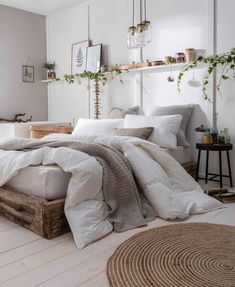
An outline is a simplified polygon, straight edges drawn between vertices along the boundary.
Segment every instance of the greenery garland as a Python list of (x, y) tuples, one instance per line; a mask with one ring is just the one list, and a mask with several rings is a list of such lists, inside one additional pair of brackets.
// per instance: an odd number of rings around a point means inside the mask
[[(104, 73), (100, 72), (100, 71), (95, 73), (87, 71), (82, 72), (84, 73), (76, 74), (65, 74), (64, 77), (65, 81), (66, 81), (70, 84), (74, 83), (76, 78), (78, 79), (81, 78), (85, 78), (89, 80), (93, 80), (102, 83), (103, 86), (107, 83), (108, 79), (107, 75), (110, 74), (108, 73)], [(117, 77), (119, 80), (121, 84), (123, 84), (123, 80), (119, 77), (122, 73), (122, 71), (118, 69), (113, 69), (110, 73), (112, 75)], [(128, 70), (126, 70), (124, 71), (128, 72)]]
[(209, 84), (210, 78), (210, 77), (217, 68), (218, 66), (222, 66), (222, 70), (220, 76), (217, 86), (217, 90), (221, 96), (221, 87), (223, 83), (223, 80), (227, 80), (232, 78), (228, 75), (229, 71), (234, 71), (235, 69), (235, 48), (232, 48), (231, 51), (220, 55), (217, 55), (205, 57), (201, 57), (197, 60), (188, 63), (181, 71), (178, 76), (177, 83), (177, 88), (180, 93), (181, 91), (180, 86), (185, 73), (197, 67), (199, 63), (203, 63), (208, 65), (208, 67), (203, 77), (203, 82), (202, 80), (203, 88), (203, 95), (204, 99), (210, 102), (212, 102), (208, 95), (207, 88)]

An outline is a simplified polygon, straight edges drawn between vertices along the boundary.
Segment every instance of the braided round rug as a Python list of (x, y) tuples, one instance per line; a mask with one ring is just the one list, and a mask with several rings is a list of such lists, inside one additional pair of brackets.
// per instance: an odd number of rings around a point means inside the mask
[(107, 266), (107, 273), (110, 285), (113, 287), (174, 287), (235, 287), (235, 227), (222, 225), (198, 223), (191, 223), (189, 224), (182, 224), (170, 225), (158, 228), (151, 229), (137, 234), (121, 244), (109, 260)]

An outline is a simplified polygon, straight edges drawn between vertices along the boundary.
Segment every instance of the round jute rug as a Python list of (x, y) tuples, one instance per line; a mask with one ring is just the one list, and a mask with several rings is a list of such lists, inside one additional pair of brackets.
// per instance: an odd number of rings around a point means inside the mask
[(182, 224), (170, 225), (158, 228), (151, 229), (140, 233), (130, 238), (119, 246), (108, 262), (107, 271), (110, 286), (115, 287), (146, 287), (150, 286), (163, 287), (235, 287), (235, 227), (214, 224), (193, 223), (189, 224)]

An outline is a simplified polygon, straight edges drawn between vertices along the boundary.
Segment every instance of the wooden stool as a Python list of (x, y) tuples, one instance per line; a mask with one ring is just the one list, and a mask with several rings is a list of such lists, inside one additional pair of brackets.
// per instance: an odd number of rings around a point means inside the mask
[[(230, 159), (229, 151), (233, 149), (233, 145), (231, 144), (201, 144), (197, 143), (196, 145), (196, 149), (198, 149), (198, 158), (196, 176), (196, 181), (198, 181), (198, 179), (205, 179), (205, 183), (209, 181), (219, 182), (220, 184), (220, 188), (223, 188), (223, 177), (228, 177), (230, 180), (230, 184), (231, 188), (233, 186)], [(219, 153), (219, 174), (211, 173), (208, 172), (209, 160), (209, 152), (211, 151), (218, 151)], [(201, 156), (201, 151), (204, 150), (207, 152), (206, 159), (206, 173), (205, 178), (200, 178), (199, 175), (200, 160)], [(224, 175), (222, 172), (222, 151), (225, 151), (227, 154), (227, 159), (229, 175)], [(219, 177), (219, 180), (215, 178)], [(207, 176), (211, 176), (210, 178)]]

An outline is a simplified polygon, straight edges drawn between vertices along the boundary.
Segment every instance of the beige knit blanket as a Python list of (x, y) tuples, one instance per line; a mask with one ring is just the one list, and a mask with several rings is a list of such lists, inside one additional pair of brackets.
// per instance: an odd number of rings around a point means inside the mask
[(64, 147), (83, 152), (97, 159), (103, 168), (103, 195), (109, 211), (108, 216), (109, 221), (114, 224), (114, 230), (117, 232), (121, 232), (145, 225), (149, 221), (154, 219), (156, 215), (154, 210), (138, 188), (129, 163), (122, 153), (115, 149), (105, 145), (93, 142), (68, 140), (64, 141), (47, 141), (42, 139), (38, 140), (34, 140), (19, 138), (12, 138), (1, 142), (0, 149), (5, 150), (17, 150), (26, 152), (32, 150), (39, 149), (43, 147), (48, 147), (53, 148)]

